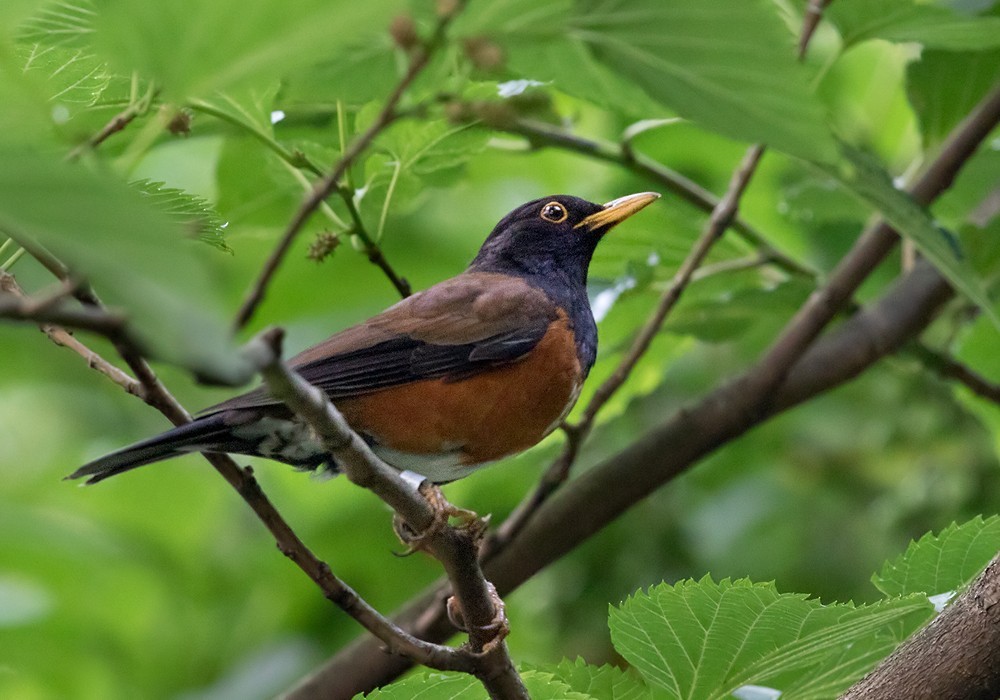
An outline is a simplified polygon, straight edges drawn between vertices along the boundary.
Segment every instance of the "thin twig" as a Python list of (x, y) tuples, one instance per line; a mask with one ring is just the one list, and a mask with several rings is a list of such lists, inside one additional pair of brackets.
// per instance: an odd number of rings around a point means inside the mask
[(433, 54), (443, 42), (447, 27), (462, 7), (462, 2), (455, 2), (450, 11), (440, 16), (431, 39), (423, 46), (415, 49), (407, 71), (387, 98), (381, 110), (372, 124), (347, 147), (331, 171), (316, 184), (313, 190), (304, 200), (289, 223), (278, 244), (265, 263), (258, 277), (237, 313), (234, 322), (235, 329), (239, 330), (247, 324), (263, 299), (270, 282), (295, 238), (318, 207), (338, 186), (339, 181), (354, 161), (372, 142), (380, 133), (398, 118), (397, 106), (408, 88), (428, 64)]
[(797, 49), (799, 60), (804, 59), (811, 39), (822, 17), (823, 13), (832, 0), (809, 0), (808, 4), (803, 17), (803, 22)]
[(90, 138), (73, 149), (67, 154), (66, 160), (75, 160), (88, 150), (93, 150), (99, 147), (109, 137), (124, 130), (127, 126), (139, 116), (145, 113), (158, 93), (158, 89), (150, 89), (148, 93), (142, 98), (133, 102), (107, 122), (104, 127), (94, 134)]
[[(102, 374), (130, 394), (143, 398), (145, 393), (141, 384), (132, 377), (105, 359), (99, 354), (82, 343), (63, 327), (49, 323), (39, 323), (39, 328), (56, 345), (69, 349), (82, 357), (90, 368)], [(12, 275), (0, 274), (0, 290), (26, 300), (28, 296), (18, 284)]]
[(914, 343), (907, 351), (918, 359), (922, 365), (930, 369), (944, 379), (955, 381), (963, 385), (979, 397), (1000, 405), (1000, 383), (992, 382), (975, 371), (947, 354), (931, 348), (923, 343)]
[[(555, 147), (619, 165), (647, 179), (672, 192), (683, 200), (704, 211), (712, 211), (720, 202), (716, 196), (696, 183), (645, 155), (630, 150), (613, 143), (585, 138), (542, 123), (522, 119), (509, 126), (505, 130), (525, 137), (536, 147)], [(777, 266), (789, 273), (813, 279), (817, 279), (817, 272), (774, 248), (760, 231), (739, 216), (732, 221), (732, 230)]]
[(566, 431), (567, 439), (562, 452), (551, 465), (535, 489), (515, 510), (496, 531), (484, 556), (494, 547), (501, 546), (515, 536), (541, 504), (566, 480), (584, 442), (592, 431), (598, 413), (624, 383), (638, 362), (648, 349), (658, 331), (716, 241), (721, 237), (736, 215), (740, 199), (750, 180), (765, 149), (761, 144), (750, 147), (733, 175), (727, 190), (714, 209), (702, 233), (677, 272), (671, 284), (663, 293), (654, 311), (646, 321), (628, 351), (614, 371), (598, 388), (585, 409), (578, 423)]
[[(188, 104), (193, 109), (218, 119), (238, 128), (250, 135), (293, 168), (304, 170), (319, 178), (323, 178), (323, 171), (307, 154), (297, 150), (290, 150), (267, 133), (203, 100), (192, 100)], [(370, 262), (378, 267), (382, 271), (399, 294), (405, 298), (412, 293), (409, 283), (397, 273), (385, 256), (381, 248), (368, 231), (359, 213), (350, 188), (338, 186), (337, 191), (345, 205), (353, 223), (352, 234), (357, 236), (363, 247), (363, 251)]]

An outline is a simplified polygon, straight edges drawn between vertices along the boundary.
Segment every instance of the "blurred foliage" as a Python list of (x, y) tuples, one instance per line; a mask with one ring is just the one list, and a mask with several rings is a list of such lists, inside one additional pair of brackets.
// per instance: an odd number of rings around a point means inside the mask
[[(610, 609), (609, 626), (615, 648), (632, 667), (627, 671), (568, 660), (524, 673), (533, 697), (549, 697), (558, 690), (561, 698), (577, 700), (645, 700), (652, 698), (699, 700), (734, 698), (741, 700), (818, 700), (839, 696), (872, 665), (935, 615), (948, 601), (967, 587), (1000, 547), (1000, 519), (994, 517), (953, 524), (937, 535), (928, 533), (872, 579), (886, 598), (862, 607), (849, 603), (825, 604), (801, 594), (779, 594), (773, 583), (761, 584), (745, 579), (713, 581), (709, 576), (649, 587)], [(419, 697), (423, 700), (481, 697), (481, 689), (467, 678), (417, 673), (370, 697), (387, 698)]]
[[(803, 2), (471, 1), (441, 50), (402, 101), (409, 116), (382, 133), (346, 179), (346, 197), (332, 197), (304, 228), (247, 333), (275, 323), (288, 328), (291, 353), (394, 302), (393, 287), (362, 253), (349, 200), (393, 267), (419, 289), (460, 271), (500, 216), (524, 201), (560, 191), (600, 201), (659, 186), (619, 166), (507, 134), (514, 120), (527, 118), (630, 147), (720, 194), (751, 139), (771, 146), (741, 204), (741, 214), (779, 251), (822, 278), (845, 252), (876, 207), (882, 208), (978, 302), (952, 301), (924, 339), (998, 382), (997, 329), (989, 322), (1000, 264), (994, 204), (1000, 181), (1000, 134), (995, 133), (930, 212), (915, 207), (895, 190), (938, 152), (945, 136), (1000, 78), (996, 3), (835, 0), (801, 66), (793, 58)], [(264, 0), (152, 3), (135, 0), (6, 0), (0, 9), (0, 247), (10, 232), (46, 243), (130, 317), (156, 356), (163, 381), (192, 410), (222, 400), (228, 392), (196, 384), (190, 370), (238, 374), (228, 333), (229, 319), (312, 181), (372, 119), (408, 65), (388, 31), (392, 17), (409, 16), (419, 37), (434, 23), (434, 2), (393, 0), (279, 3)], [(89, 458), (167, 427), (164, 419), (28, 327), (2, 324), (0, 478), (0, 697), (17, 699), (147, 697), (202, 699), (271, 697), (360, 632), (278, 553), (260, 523), (199, 457), (183, 458), (79, 491), (58, 480)], [(1000, 510), (1000, 409), (902, 355), (722, 448), (508, 597), (516, 660), (539, 665), (526, 678), (539, 697), (613, 696), (633, 675), (558, 660), (624, 664), (607, 631), (607, 606), (664, 580), (750, 578), (827, 601), (877, 602), (867, 576), (925, 532)], [(757, 261), (756, 248), (730, 232), (708, 257), (709, 274), (693, 283), (586, 446), (580, 470), (613, 454), (754, 360), (813, 289), (816, 279)], [(278, 465), (258, 464), (261, 483), (307, 544), (379, 609), (392, 610), (437, 578), (440, 568), (424, 557), (399, 558), (386, 507), (343, 479), (319, 483)], [(604, 241), (590, 270), (595, 307), (600, 309), (601, 353), (577, 410), (612, 370), (704, 224), (708, 214), (669, 194)], [(557, 434), (526, 454), (446, 488), (452, 501), (499, 519), (511, 511), (561, 445)], [(50, 274), (27, 255), (10, 268), (30, 293), (52, 289)], [(900, 272), (895, 258), (865, 283), (858, 300), (875, 299)], [(345, 241), (321, 265), (306, 258), (310, 243), (321, 234)], [(135, 119), (94, 150), (85, 144), (118, 114)], [(104, 357), (116, 357), (108, 342), (79, 334)], [(675, 118), (650, 128), (630, 129), (637, 119)], [(12, 262), (16, 243), (0, 248), (0, 266)], [(844, 147), (863, 155), (849, 165)]]

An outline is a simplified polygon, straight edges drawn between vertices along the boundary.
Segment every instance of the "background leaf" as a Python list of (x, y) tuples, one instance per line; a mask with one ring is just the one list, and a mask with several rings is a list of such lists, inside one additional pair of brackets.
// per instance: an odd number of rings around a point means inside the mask
[(827, 10), (827, 15), (840, 29), (846, 46), (877, 38), (891, 41), (918, 42), (928, 47), (956, 51), (1000, 48), (1000, 17), (979, 17), (961, 14), (939, 4), (906, 0), (839, 0)]
[(970, 582), (1000, 550), (1000, 517), (992, 516), (984, 520), (978, 517), (961, 525), (953, 523), (938, 534), (927, 533), (916, 542), (912, 542), (905, 553), (886, 563), (880, 573), (873, 577), (873, 582), (886, 596), (900, 596), (917, 593), (933, 596), (957, 592)]
[(179, 98), (209, 95), (215, 91), (250, 81), (268, 80), (314, 62), (345, 44), (364, 27), (386, 24), (392, 5), (383, 0), (359, 3), (331, 3), (320, 0), (305, 0), (286, 6), (263, 0), (221, 0), (209, 3), (185, 0), (168, 3), (138, 3), (119, 0), (103, 0), (95, 23), (97, 47), (121, 70), (128, 71), (136, 69), (161, 84), (168, 97)]
[[(6, 151), (1, 158), (9, 166), (0, 172), (0, 228), (33, 237), (80, 273), (98, 282), (98, 291), (110, 305), (127, 310), (132, 327), (158, 357), (184, 365), (201, 374), (217, 376), (225, 380), (249, 380), (247, 370), (229, 342), (226, 324), (212, 302), (215, 296), (197, 252), (182, 242), (183, 232), (151, 202), (144, 202), (141, 195), (106, 177), (99, 177), (79, 168), (24, 152)], [(53, 197), (73, 196), (74, 206), (52, 207)]]

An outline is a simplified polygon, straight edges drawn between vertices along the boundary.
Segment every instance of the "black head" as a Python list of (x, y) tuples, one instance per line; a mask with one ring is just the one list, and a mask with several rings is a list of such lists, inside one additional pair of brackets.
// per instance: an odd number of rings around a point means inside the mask
[(644, 192), (622, 197), (602, 205), (569, 195), (553, 195), (531, 201), (510, 212), (499, 222), (483, 244), (470, 269), (499, 272), (529, 276), (557, 276), (573, 282), (585, 283), (589, 264), (597, 244), (609, 230), (659, 197), (658, 193)]

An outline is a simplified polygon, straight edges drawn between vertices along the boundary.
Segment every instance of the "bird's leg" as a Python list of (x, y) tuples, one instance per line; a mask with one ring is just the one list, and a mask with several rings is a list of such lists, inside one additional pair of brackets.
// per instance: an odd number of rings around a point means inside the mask
[[(490, 639), (482, 647), (481, 653), (488, 653), (505, 639), (508, 635), (510, 630), (508, 621), (505, 612), (505, 604), (493, 584), (487, 581), (490, 599), (494, 609), (494, 617), (490, 623), (480, 628), (482, 638)], [(460, 604), (455, 596), (450, 596), (447, 601), (446, 607), (448, 618), (457, 629), (468, 632)]]
[(407, 549), (403, 554), (403, 557), (423, 548), (426, 541), (447, 526), (452, 525), (452, 520), (457, 521), (453, 526), (459, 529), (468, 531), (476, 544), (477, 548), (487, 530), (489, 519), (479, 517), (475, 512), (454, 506), (446, 499), (439, 486), (428, 481), (423, 481), (417, 489), (431, 506), (434, 516), (430, 525), (421, 532), (416, 532), (404, 521), (398, 515), (394, 516), (393, 523), (394, 530)]

